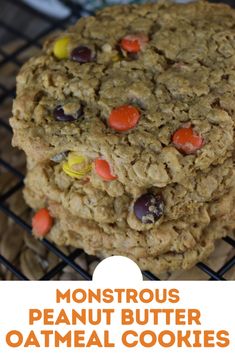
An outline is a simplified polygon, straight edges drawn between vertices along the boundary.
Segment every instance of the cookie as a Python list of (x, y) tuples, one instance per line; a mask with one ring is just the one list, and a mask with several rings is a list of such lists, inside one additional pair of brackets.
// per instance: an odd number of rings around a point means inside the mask
[[(174, 221), (163, 223), (147, 232), (141, 232), (130, 229), (126, 223), (113, 224), (109, 223), (103, 223), (99, 224), (94, 221), (81, 218), (75, 216), (70, 213), (59, 204), (53, 201), (47, 200), (46, 204), (55, 220), (55, 223), (50, 233), (50, 239), (61, 245), (68, 244), (84, 249), (89, 254), (101, 257), (116, 255), (128, 256), (139, 264), (142, 269), (150, 270), (157, 275), (162, 272), (175, 270), (181, 268), (185, 269), (190, 267), (210, 254), (214, 247), (215, 240), (226, 235), (229, 230), (235, 226), (234, 216), (234, 210), (235, 190), (234, 190), (215, 203), (208, 210), (201, 208), (198, 213), (189, 219), (186, 216)], [(37, 195), (30, 194), (34, 196), (30, 202), (28, 190), (26, 192), (26, 198), (32, 206), (36, 206), (37, 201)]]
[[(145, 222), (134, 215), (137, 202), (130, 199), (125, 195), (122, 197), (112, 198), (106, 193), (92, 187), (90, 182), (71, 182), (71, 178), (65, 174), (60, 166), (56, 165), (35, 167), (29, 171), (26, 180), (26, 186), (24, 193), (27, 202), (33, 209), (48, 208), (56, 223), (52, 229), (50, 237), (59, 244), (71, 244), (77, 247), (83, 247), (90, 255), (105, 256), (116, 254), (120, 254), (131, 257), (139, 264), (145, 262), (145, 269), (153, 268), (156, 258), (160, 258), (159, 267), (155, 268), (154, 273), (159, 274), (161, 270), (168, 271), (172, 263), (172, 269), (184, 268), (194, 265), (196, 261), (202, 260), (212, 250), (216, 239), (224, 236), (235, 227), (235, 194), (234, 175), (222, 180), (223, 192), (219, 197), (219, 186), (215, 193), (210, 195), (205, 193), (206, 202), (196, 202), (197, 190), (188, 192), (185, 188), (180, 195), (171, 193), (166, 188), (161, 196), (166, 200), (165, 207), (172, 205), (172, 211), (164, 208), (160, 218), (155, 222)], [(218, 168), (217, 175), (222, 177), (222, 170)], [(174, 204), (178, 206), (178, 213), (174, 213)], [(167, 199), (165, 191), (174, 198)], [(149, 192), (145, 195), (145, 205), (148, 198)], [(136, 199), (141, 203), (143, 195)], [(190, 262), (188, 254), (194, 254)], [(204, 186), (208, 180), (206, 175), (203, 184)], [(160, 259), (170, 258), (168, 262)], [(152, 190), (151, 195), (157, 194)], [(174, 255), (178, 261), (174, 262)], [(186, 199), (190, 200), (187, 206)], [(195, 250), (201, 248), (201, 252)], [(157, 198), (157, 208), (159, 200)]]
[(235, 52), (234, 39), (235, 11), (225, 5), (212, 4), (202, 1), (185, 4), (175, 4), (165, 1), (156, 4), (134, 5), (124, 5), (108, 7), (93, 16), (81, 19), (64, 33), (51, 37), (44, 45), (42, 52), (23, 66), (17, 78), (17, 95), (14, 104), (11, 122), (14, 131), (13, 144), (24, 150), (27, 156), (28, 172), (26, 180), (25, 199), (35, 209), (48, 208), (55, 219), (48, 236), (56, 242), (84, 248), (88, 253), (104, 256), (123, 254), (132, 258), (143, 268), (158, 273), (167, 270), (189, 267), (206, 257), (213, 249), (215, 240), (233, 229), (235, 220), (233, 212), (235, 192), (234, 164), (235, 72), (234, 68)]

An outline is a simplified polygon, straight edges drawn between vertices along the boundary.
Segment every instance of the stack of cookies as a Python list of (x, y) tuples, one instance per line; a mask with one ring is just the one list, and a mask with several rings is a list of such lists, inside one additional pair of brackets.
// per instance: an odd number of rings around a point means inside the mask
[(33, 231), (36, 236), (47, 236), (58, 244), (83, 248), (87, 253), (99, 256), (124, 255), (136, 261), (142, 269), (149, 270), (156, 274), (181, 268), (188, 268), (206, 257), (213, 251), (215, 240), (228, 234), (235, 226), (235, 178), (233, 165), (235, 102), (235, 11), (227, 6), (198, 2), (182, 5), (165, 2), (155, 4), (114, 6), (101, 11), (94, 17), (83, 18), (66, 32), (47, 41), (41, 53), (25, 64), (17, 78), (17, 97), (14, 103), (12, 125), (14, 132), (13, 144), (24, 150), (27, 156), (28, 169), (24, 192), (26, 201), (37, 212), (33, 220)]

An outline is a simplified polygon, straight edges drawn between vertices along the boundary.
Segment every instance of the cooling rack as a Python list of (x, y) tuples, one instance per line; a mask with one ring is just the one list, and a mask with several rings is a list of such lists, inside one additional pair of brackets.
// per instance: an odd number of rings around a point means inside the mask
[[(26, 34), (24, 30), (18, 30), (12, 21), (3, 20), (0, 16), (0, 32), (4, 32), (13, 41), (17, 41), (18, 45), (14, 50), (7, 51), (0, 47), (0, 70), (4, 70), (5, 66), (10, 64), (19, 68), (23, 62), (24, 53), (32, 48), (40, 48), (44, 38), (54, 31), (63, 29), (67, 26), (75, 22), (82, 14), (87, 13), (92, 10), (83, 7), (82, 2), (79, 5), (72, 1), (62, 1), (68, 8), (70, 12), (68, 16), (62, 20), (58, 20), (40, 12), (19, 0), (2, 0), (1, 3), (7, 2), (8, 6), (14, 7), (14, 11), (19, 11), (35, 21), (40, 20), (44, 24), (37, 34), (32, 35)], [(12, 161), (8, 160), (4, 155), (0, 154), (0, 169), (5, 170), (16, 179), (13, 185), (6, 192), (0, 193), (0, 214), (2, 213), (10, 219), (10, 221), (18, 225), (21, 230), (31, 234), (31, 226), (9, 206), (8, 200), (20, 190), (23, 188), (24, 173), (16, 167)], [(44, 239), (40, 242), (47, 250), (55, 255), (60, 261), (44, 275), (36, 279), (41, 280), (51, 280), (68, 265), (76, 272), (85, 280), (91, 280), (91, 275), (79, 265), (75, 261), (84, 254), (82, 250), (78, 249), (72, 251), (68, 254), (64, 252), (48, 240)], [(1, 79), (0, 84), (0, 138), (7, 133), (11, 139), (12, 130), (8, 123), (7, 119), (3, 119), (1, 108), (6, 101), (12, 101), (15, 95), (15, 83), (8, 82), (8, 80)], [(197, 268), (208, 276), (209, 280), (225, 280), (224, 275), (235, 266), (235, 256), (232, 256), (219, 270), (215, 270), (205, 263), (198, 263)], [(30, 280), (19, 268), (0, 253), (0, 264), (9, 271), (19, 280)], [(235, 249), (235, 242), (232, 237), (228, 236), (222, 240), (226, 243), (233, 249)], [(156, 276), (146, 270), (143, 274), (147, 280), (160, 280)], [(86, 2), (91, 4), (92, 0)], [(0, 233), (5, 231), (0, 229)]]

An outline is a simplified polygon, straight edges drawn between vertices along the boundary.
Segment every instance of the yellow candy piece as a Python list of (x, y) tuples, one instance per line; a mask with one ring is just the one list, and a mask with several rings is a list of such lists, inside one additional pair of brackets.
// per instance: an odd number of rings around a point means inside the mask
[(65, 59), (69, 57), (68, 45), (69, 43), (69, 37), (62, 37), (58, 39), (57, 39), (55, 43), (54, 44), (53, 52), (56, 58), (61, 59)]
[(92, 166), (87, 160), (85, 157), (77, 155), (76, 153), (71, 152), (68, 157), (68, 161), (63, 163), (62, 166), (63, 171), (68, 175), (71, 177), (79, 179), (81, 179), (91, 171), (92, 167)]

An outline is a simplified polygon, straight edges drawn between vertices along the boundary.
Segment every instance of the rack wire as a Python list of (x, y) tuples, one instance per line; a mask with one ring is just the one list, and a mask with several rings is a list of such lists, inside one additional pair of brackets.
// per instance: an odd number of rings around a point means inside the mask
[[(8, 23), (0, 18), (0, 31), (3, 30), (14, 39), (21, 40), (25, 42), (12, 52), (7, 54), (1, 47), (0, 52), (0, 69), (4, 68), (5, 65), (11, 63), (19, 67), (22, 65), (21, 55), (33, 46), (41, 48), (41, 41), (54, 30), (63, 29), (68, 25), (73, 23), (85, 12), (81, 5), (77, 6), (72, 2), (67, 0), (63, 2), (70, 8), (70, 14), (62, 20), (58, 20), (40, 12), (32, 8), (19, 0), (8, 0), (8, 4), (11, 4), (19, 10), (24, 12), (33, 18), (42, 20), (48, 25), (32, 38), (23, 32), (15, 28), (12, 23)], [(0, 167), (6, 170), (16, 178), (16, 182), (9, 190), (2, 194), (0, 193), (0, 213), (3, 213), (14, 222), (23, 230), (31, 235), (31, 226), (11, 209), (6, 201), (23, 187), (24, 174), (17, 169), (14, 165), (4, 158), (0, 159)], [(84, 252), (80, 249), (76, 249), (67, 255), (47, 239), (40, 240), (46, 249), (58, 257), (59, 263), (51, 269), (43, 276), (37, 280), (51, 280), (61, 271), (68, 265), (75, 271), (79, 273), (84, 280), (91, 280), (91, 275), (75, 262)], [(198, 263), (197, 267), (209, 277), (209, 280), (225, 280), (224, 275), (235, 266), (235, 255), (217, 271), (214, 270), (204, 263)], [(29, 280), (18, 268), (5, 257), (0, 254), (0, 263), (14, 275), (18, 280)], [(6, 83), (0, 83), (0, 108), (4, 101), (13, 99), (15, 95), (15, 85), (9, 87)], [(2, 119), (0, 110), (0, 131), (10, 135), (12, 134), (11, 128), (6, 120)], [(235, 249), (235, 242), (232, 237), (228, 236), (223, 239), (231, 248)], [(142, 272), (147, 280), (159, 280), (157, 277), (148, 271)], [(2, 0), (1, 5), (6, 0)]]

